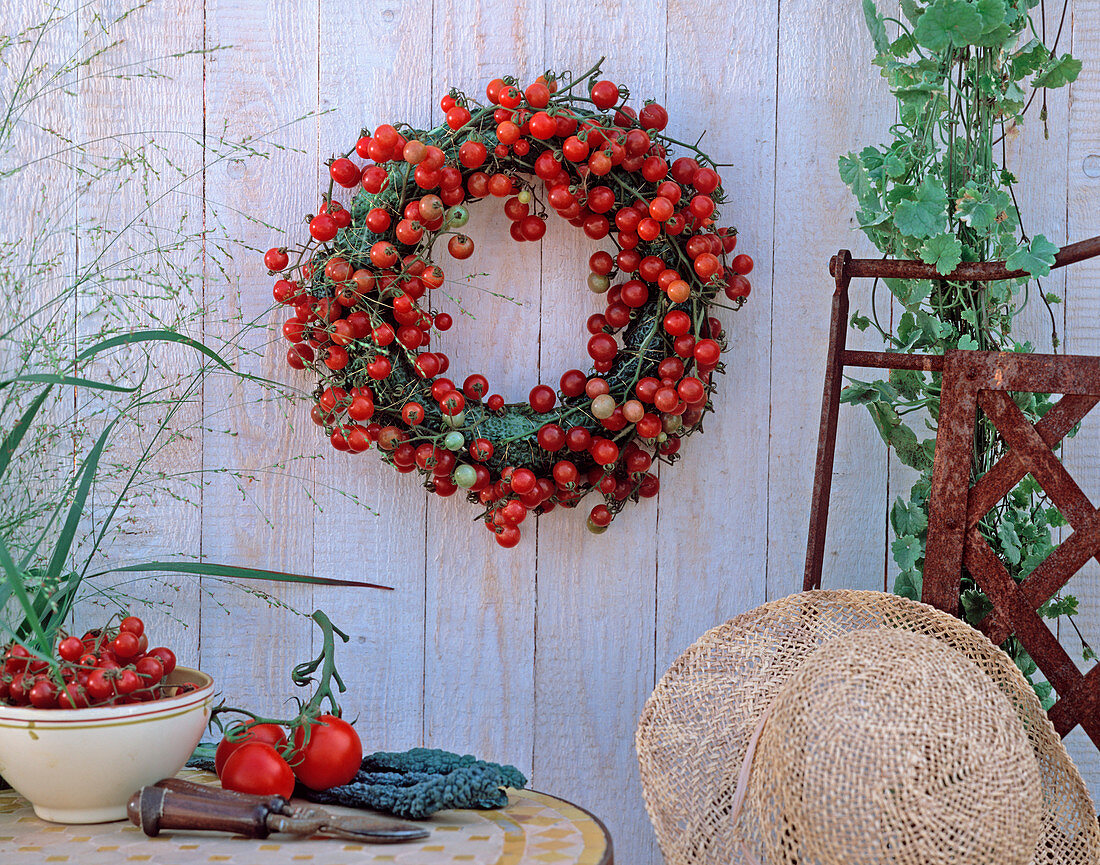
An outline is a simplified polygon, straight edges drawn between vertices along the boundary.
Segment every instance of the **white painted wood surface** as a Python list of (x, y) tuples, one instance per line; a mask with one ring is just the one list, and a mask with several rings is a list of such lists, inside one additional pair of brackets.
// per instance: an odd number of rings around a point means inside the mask
[[(395, 592), (277, 587), (272, 593), (302, 611), (323, 607), (353, 638), (339, 658), (351, 689), (345, 702), (370, 750), (428, 745), (515, 763), (541, 788), (589, 807), (611, 827), (620, 862), (644, 865), (660, 860), (641, 802), (632, 739), (636, 718), (657, 677), (700, 632), (756, 604), (800, 589), (831, 286), (826, 261), (840, 246), (870, 254), (869, 243), (853, 230), (853, 202), (835, 173), (838, 154), (886, 138), (893, 105), (871, 59), (858, 3), (644, 0), (336, 2), (332, 0), (156, 0), (125, 24), (126, 50), (136, 59), (187, 48), (233, 46), (177, 68), (173, 82), (139, 81), (84, 93), (81, 129), (94, 132), (203, 126), (211, 139), (277, 129), (269, 138), (286, 148), (266, 160), (219, 160), (210, 144), (197, 197), (243, 244), (228, 280), (210, 267), (203, 299), (218, 310), (205, 327), (217, 334), (224, 312), (260, 317), (270, 304), (270, 282), (256, 253), (283, 240), (249, 216), (302, 233), (301, 215), (316, 209), (325, 158), (352, 145), (361, 127), (398, 119), (426, 127), (439, 120), (438, 100), (452, 85), (478, 96), (488, 78), (511, 73), (528, 80), (547, 68), (585, 68), (603, 53), (607, 76), (667, 105), (676, 137), (698, 136), (721, 162), (741, 249), (756, 258), (753, 296), (740, 314), (720, 314), (733, 339), (714, 414), (674, 469), (662, 471), (660, 497), (627, 510), (601, 538), (588, 535), (579, 514), (554, 513), (527, 528), (516, 550), (499, 550), (462, 501), (429, 496), (371, 456), (347, 457), (329, 449), (302, 409), (252, 403), (246, 390), (209, 385), (203, 403), (235, 436), (209, 435), (179, 452), (188, 465), (257, 471), (242, 493), (228, 476), (212, 475), (195, 509), (164, 507), (136, 515), (130, 555), (199, 553), (214, 561), (390, 583)], [(475, 321), (463, 318), (441, 342), (459, 379), (474, 367), (494, 371), (491, 386), (513, 401), (583, 360), (584, 319), (596, 306), (582, 285), (590, 244), (554, 222), (541, 246), (511, 244), (497, 208), (487, 203), (474, 212), (476, 285), (517, 297), (519, 306), (455, 285)], [(1011, 151), (1029, 229), (1061, 242), (1096, 234), (1100, 191), (1100, 3), (1074, 0), (1061, 44), (1086, 63), (1079, 83), (1050, 95), (1050, 141), (1043, 141), (1037, 113)], [(276, 711), (289, 693), (289, 666), (315, 651), (309, 622), (287, 610), (213, 584), (179, 594), (177, 643), (214, 676), (230, 701)], [(867, 417), (843, 411), (824, 584), (883, 588), (888, 578), (886, 508), (905, 488)], [(1067, 297), (1058, 322), (1070, 351), (1100, 354), (1100, 265), (1092, 262), (1050, 281), (1048, 288)], [(244, 364), (255, 373), (312, 386), (285, 368), (277, 316), (271, 315), (271, 343)], [(1100, 573), (1095, 568), (1079, 580), (1085, 634), (1100, 644)], [(1100, 500), (1100, 432), (1074, 441), (1069, 457), (1085, 469)], [(1100, 762), (1092, 745), (1074, 740), (1075, 754), (1095, 790), (1100, 792)], [(1037, 344), (1048, 345), (1042, 315), (1027, 316)], [(24, 4), (1, 0), (0, 22)], [(296, 478), (258, 470), (279, 463)], [(356, 495), (374, 510), (353, 507), (344, 493)], [(333, 112), (286, 125), (306, 113)]]

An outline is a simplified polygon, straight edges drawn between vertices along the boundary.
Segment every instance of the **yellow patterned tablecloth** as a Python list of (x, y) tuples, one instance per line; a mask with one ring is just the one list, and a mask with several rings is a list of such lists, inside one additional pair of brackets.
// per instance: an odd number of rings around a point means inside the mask
[[(196, 865), (203, 862), (236, 865), (366, 865), (373, 862), (388, 865), (593, 865), (611, 865), (611, 842), (601, 824), (584, 810), (552, 796), (531, 791), (509, 791), (509, 806), (495, 811), (442, 811), (421, 823), (433, 831), (422, 841), (388, 845), (359, 844), (331, 838), (296, 839), (282, 834), (259, 840), (206, 833), (172, 833), (149, 839), (128, 822), (86, 825), (56, 825), (36, 818), (28, 803), (11, 790), (0, 791), (0, 864), (9, 865), (68, 863), (75, 865), (119, 865), (144, 862), (153, 865)], [(180, 776), (197, 781), (210, 781), (214, 776), (185, 769)], [(355, 813), (347, 809), (330, 807), (332, 813)]]

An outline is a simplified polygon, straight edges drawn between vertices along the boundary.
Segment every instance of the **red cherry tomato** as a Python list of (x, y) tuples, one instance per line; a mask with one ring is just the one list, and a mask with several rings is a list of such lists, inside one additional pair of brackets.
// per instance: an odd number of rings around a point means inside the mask
[(298, 728), (294, 735), (294, 773), (303, 784), (314, 790), (322, 790), (350, 782), (358, 771), (363, 757), (361, 741), (352, 726), (345, 721), (332, 715), (322, 715), (309, 729), (309, 739), (305, 741), (305, 728)]
[(126, 616), (120, 623), (119, 628), (120, 632), (129, 632), (139, 638), (143, 635), (145, 628), (143, 621), (139, 617), (133, 616)]
[(223, 769), (231, 756), (244, 745), (253, 742), (264, 743), (278, 749), (288, 741), (282, 728), (274, 724), (258, 724), (248, 728), (243, 737), (234, 741), (225, 737), (219, 744), (215, 753), (215, 771), (221, 778)]
[(220, 776), (224, 789), (256, 795), (278, 795), (288, 799), (293, 792), (295, 779), (293, 771), (272, 745), (264, 742), (248, 742), (237, 749), (226, 761)]
[(74, 662), (78, 661), (84, 650), (83, 642), (77, 637), (73, 636), (69, 636), (62, 640), (58, 646), (58, 655), (63, 661)]
[(176, 666), (176, 657), (173, 651), (165, 647), (155, 647), (147, 652), (148, 656), (154, 657), (162, 662), (164, 669), (164, 675), (166, 676), (173, 672)]
[(129, 659), (138, 654), (140, 645), (139, 637), (130, 631), (121, 631), (111, 645), (111, 649), (118, 658), (123, 659)]

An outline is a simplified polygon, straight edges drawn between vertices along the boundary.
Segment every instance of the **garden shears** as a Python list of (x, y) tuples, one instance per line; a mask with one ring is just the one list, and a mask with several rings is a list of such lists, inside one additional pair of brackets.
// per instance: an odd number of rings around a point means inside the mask
[(152, 786), (144, 786), (130, 798), (127, 808), (128, 818), (148, 836), (155, 837), (163, 830), (203, 830), (228, 832), (251, 838), (264, 838), (273, 833), (286, 833), (303, 837), (321, 835), (368, 843), (391, 843), (422, 839), (429, 835), (429, 829), (411, 823), (365, 815), (335, 815), (314, 806), (299, 806), (278, 795), (262, 796), (239, 793), (175, 778), (167, 778)]

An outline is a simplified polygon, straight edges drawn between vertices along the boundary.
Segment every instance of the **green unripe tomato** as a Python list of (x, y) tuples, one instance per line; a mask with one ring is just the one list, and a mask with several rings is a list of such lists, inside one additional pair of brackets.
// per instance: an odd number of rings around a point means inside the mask
[(451, 431), (444, 437), (444, 447), (451, 451), (457, 451), (461, 449), (465, 442), (465, 437), (461, 432), (455, 431)]
[(667, 415), (663, 417), (662, 423), (665, 433), (673, 433), (678, 431), (682, 428), (683, 424), (680, 416), (674, 415)]
[(477, 482), (477, 473), (473, 466), (466, 464), (461, 464), (454, 469), (452, 476), (454, 483), (459, 487), (465, 489), (469, 489)]
[(591, 409), (593, 416), (599, 419), (606, 419), (611, 417), (616, 408), (616, 403), (614, 398), (608, 394), (602, 394), (597, 396), (592, 400)]
[(597, 525), (589, 518), (586, 524), (588, 531), (596, 535), (600, 535), (607, 531), (610, 526), (603, 526)]
[(608, 276), (599, 274), (592, 272), (587, 278), (587, 283), (589, 288), (593, 293), (602, 294), (608, 291), (610, 286), (610, 280)]
[(453, 429), (463, 426), (465, 422), (465, 411), (461, 411), (456, 415), (451, 416), (443, 415), (443, 421)]
[(531, 202), (533, 197), (531, 191), (525, 187), (517, 193), (517, 197), (520, 202), (526, 204)]
[(445, 218), (445, 223), (450, 226), (458, 228), (464, 227), (469, 221), (470, 215), (467, 207), (460, 205), (452, 206), (446, 213)]

